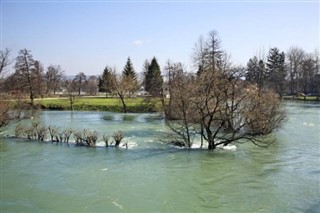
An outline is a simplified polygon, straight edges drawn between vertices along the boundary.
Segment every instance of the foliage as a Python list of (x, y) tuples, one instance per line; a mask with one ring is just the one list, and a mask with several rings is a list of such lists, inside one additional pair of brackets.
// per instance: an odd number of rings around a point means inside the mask
[(157, 97), (161, 95), (162, 93), (163, 78), (161, 74), (160, 67), (155, 57), (151, 60), (150, 66), (149, 64), (148, 70), (145, 76), (145, 82), (146, 86), (145, 89), (153, 96)]
[(133, 80), (137, 80), (137, 77), (135, 72), (134, 69), (133, 65), (130, 59), (130, 57), (128, 57), (126, 64), (123, 69), (122, 76), (125, 77), (129, 77), (133, 79)]
[(127, 62), (123, 70), (122, 75), (121, 82), (122, 86), (129, 97), (136, 92), (139, 88), (139, 84), (137, 78), (137, 76), (134, 70), (130, 57), (128, 57)]
[(285, 63), (285, 56), (284, 52), (280, 52), (278, 48), (270, 48), (269, 53), (266, 66), (267, 66), (266, 72), (267, 78), (271, 88), (278, 93), (280, 97), (282, 97), (285, 89), (285, 80), (286, 76)]
[(99, 91), (102, 92), (106, 92), (106, 94), (111, 93), (112, 89), (112, 75), (111, 71), (112, 71), (110, 67), (106, 66), (104, 70), (102, 75), (99, 80)]
[(248, 63), (247, 64), (247, 71), (245, 76), (247, 81), (253, 84), (257, 85), (257, 86), (260, 92), (261, 91), (263, 90), (266, 78), (266, 69), (264, 61), (261, 58), (260, 60), (255, 56), (252, 58), (250, 58)]

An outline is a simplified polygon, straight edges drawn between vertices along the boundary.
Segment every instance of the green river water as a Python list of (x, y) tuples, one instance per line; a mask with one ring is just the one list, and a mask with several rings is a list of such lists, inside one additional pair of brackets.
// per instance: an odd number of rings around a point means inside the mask
[(30, 142), (3, 136), (13, 134), (13, 127), (6, 129), (0, 139), (1, 171), (0, 196), (0, 212), (245, 212), (320, 212), (320, 103), (286, 102), (285, 106), (288, 113), (288, 118), (284, 125), (274, 136), (276, 141), (267, 149), (257, 147), (250, 143), (236, 144), (237, 150), (187, 150), (174, 148), (160, 142), (165, 130), (164, 122), (154, 114), (135, 114), (125, 115), (117, 113), (99, 112), (83, 112), (47, 111), (41, 112), (41, 121), (47, 125), (55, 125), (62, 128), (70, 127), (79, 130), (85, 128), (99, 131), (101, 136), (104, 132), (110, 135), (117, 130), (125, 131), (129, 149), (75, 147), (73, 145)]

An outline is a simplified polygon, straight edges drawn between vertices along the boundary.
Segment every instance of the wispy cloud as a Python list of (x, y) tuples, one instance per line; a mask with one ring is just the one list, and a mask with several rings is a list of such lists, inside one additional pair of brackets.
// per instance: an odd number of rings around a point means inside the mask
[(133, 45), (137, 46), (141, 46), (142, 45), (151, 43), (151, 40), (142, 40), (138, 39), (133, 41)]

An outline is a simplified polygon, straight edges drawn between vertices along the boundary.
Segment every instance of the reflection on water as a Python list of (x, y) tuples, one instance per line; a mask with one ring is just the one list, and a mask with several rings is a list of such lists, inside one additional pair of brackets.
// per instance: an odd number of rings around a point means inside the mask
[[(21, 141), (11, 138), (0, 138), (1, 172), (2, 177), (1, 190), (1, 212), (160, 212), (319, 212), (320, 182), (320, 139), (319, 104), (287, 102), (288, 119), (282, 129), (275, 134), (276, 142), (267, 149), (255, 147), (251, 144), (240, 144), (236, 151), (218, 150), (214, 151), (177, 149), (161, 143), (158, 136), (166, 130), (161, 116), (154, 114), (128, 114), (101, 112), (65, 112), (45, 111), (41, 116), (43, 123), (57, 126), (61, 128), (71, 128), (80, 130), (84, 128), (110, 134), (118, 130), (126, 131), (126, 141), (132, 145), (129, 149), (75, 147), (71, 145)], [(11, 134), (14, 129), (8, 129), (4, 134)]]

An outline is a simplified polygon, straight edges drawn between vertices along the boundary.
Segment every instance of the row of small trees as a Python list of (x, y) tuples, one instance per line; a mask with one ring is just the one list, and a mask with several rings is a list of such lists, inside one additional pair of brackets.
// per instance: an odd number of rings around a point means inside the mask
[[(99, 137), (99, 133), (96, 131), (91, 131), (87, 129), (80, 131), (75, 131), (69, 128), (68, 129), (60, 130), (56, 127), (52, 126), (47, 127), (39, 122), (32, 122), (30, 126), (25, 126), (20, 123), (16, 126), (15, 132), (15, 136), (19, 138), (25, 138), (31, 140), (45, 141), (48, 135), (51, 142), (64, 143), (69, 143), (72, 134), (75, 140), (75, 144), (81, 146), (95, 147), (97, 141)], [(105, 134), (102, 136), (102, 140), (105, 142), (105, 146), (108, 147), (114, 143), (114, 147), (119, 147), (121, 142), (124, 137), (124, 133), (121, 131), (116, 131), (111, 137)], [(113, 138), (113, 142), (109, 143), (111, 138)], [(127, 147), (127, 143), (123, 144)]]
[(263, 56), (250, 58), (247, 64), (245, 77), (248, 82), (256, 84), (260, 91), (266, 88), (273, 88), (281, 97), (285, 93), (292, 95), (296, 95), (300, 93), (315, 95), (320, 96), (320, 56), (318, 51), (311, 53), (306, 53), (301, 48), (295, 47), (291, 47), (286, 54), (277, 48), (271, 48), (266, 60)]

